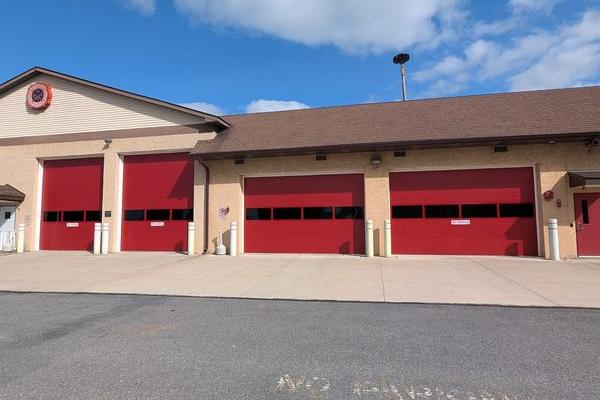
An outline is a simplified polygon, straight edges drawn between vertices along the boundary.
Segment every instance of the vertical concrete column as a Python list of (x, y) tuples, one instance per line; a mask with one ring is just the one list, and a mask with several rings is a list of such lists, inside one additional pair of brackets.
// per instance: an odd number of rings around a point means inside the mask
[(16, 249), (17, 253), (22, 253), (24, 252), (25, 242), (25, 224), (22, 223), (18, 225), (17, 236), (16, 241), (17, 239)]
[(366, 228), (365, 237), (365, 252), (367, 257), (373, 257), (374, 253), (373, 240), (373, 221), (371, 220), (366, 220), (365, 223), (365, 230)]
[[(389, 173), (389, 160), (390, 154), (381, 153), (382, 161), (382, 165), (376, 169), (370, 165), (366, 166), (364, 171), (365, 181), (365, 218), (373, 221), (373, 239), (374, 255), (384, 255), (385, 251), (384, 236), (384, 220), (390, 219)], [(369, 162), (369, 158), (364, 161)]]
[[(102, 241), (102, 246), (107, 246), (107, 251), (117, 252), (120, 251), (120, 244), (121, 216), (119, 207), (122, 199), (122, 170), (121, 159), (118, 152), (109, 147), (104, 153), (103, 186), (103, 193), (102, 204), (103, 214), (102, 222), (111, 225), (113, 233), (110, 237), (106, 239), (106, 244)], [(106, 211), (110, 211), (110, 216), (107, 216)], [(110, 146), (116, 146), (114, 143)]]
[(101, 254), (105, 255), (108, 254), (109, 250), (109, 224), (107, 223), (102, 223), (101, 232)]
[(237, 230), (238, 232), (237, 226), (237, 222), (232, 221), (230, 224), (230, 255), (232, 256), (236, 256), (237, 254)]
[(93, 254), (97, 255), (100, 254), (101, 250), (101, 223), (95, 223), (94, 226), (93, 247)]
[(195, 254), (195, 223), (193, 222), (189, 222), (188, 225), (188, 232), (187, 241), (188, 245), (187, 254), (191, 256)]
[(559, 240), (558, 233), (558, 223), (557, 219), (548, 219), (547, 223), (548, 227), (549, 240), (550, 250), (550, 258), (556, 261), (560, 260)]
[(388, 258), (392, 256), (392, 249), (391, 228), (391, 222), (389, 219), (385, 219), (387, 220), (384, 220), (384, 256)]

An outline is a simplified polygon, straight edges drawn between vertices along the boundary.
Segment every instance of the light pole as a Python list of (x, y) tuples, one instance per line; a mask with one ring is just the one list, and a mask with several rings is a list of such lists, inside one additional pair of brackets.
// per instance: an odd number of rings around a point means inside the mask
[(394, 56), (393, 60), (394, 64), (400, 64), (401, 68), (402, 88), (402, 100), (405, 101), (406, 99), (406, 68), (405, 64), (409, 61), (410, 57), (408, 53), (400, 53), (395, 56)]

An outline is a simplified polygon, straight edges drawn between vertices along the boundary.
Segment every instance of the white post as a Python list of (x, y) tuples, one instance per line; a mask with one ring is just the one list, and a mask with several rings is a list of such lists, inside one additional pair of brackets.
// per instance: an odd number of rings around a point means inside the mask
[(101, 232), (101, 254), (105, 254), (104, 255), (108, 254), (109, 242), (109, 224), (107, 223), (102, 223)]
[(556, 261), (560, 260), (559, 242), (558, 233), (558, 224), (557, 219), (548, 219), (547, 223), (548, 223), (549, 242), (550, 252), (550, 258)]
[(232, 256), (236, 256), (237, 254), (237, 223), (235, 222), (231, 222), (230, 225), (230, 255)]
[(385, 220), (384, 223), (384, 241), (385, 253), (385, 257), (389, 257), (388, 258), (392, 256), (391, 241), (391, 221), (389, 220)]
[(18, 225), (17, 238), (16, 237), (17, 242), (16, 249), (17, 253), (22, 253), (24, 252), (25, 234), (25, 224), (22, 223)]
[(369, 257), (373, 257), (374, 253), (373, 236), (373, 221), (371, 220), (366, 220), (366, 256)]
[(188, 245), (188, 249), (187, 254), (191, 256), (195, 254), (195, 223), (193, 222), (188, 222), (188, 233), (187, 237)]
[(97, 255), (100, 254), (101, 250), (101, 223), (95, 223), (94, 226), (93, 247), (93, 254)]

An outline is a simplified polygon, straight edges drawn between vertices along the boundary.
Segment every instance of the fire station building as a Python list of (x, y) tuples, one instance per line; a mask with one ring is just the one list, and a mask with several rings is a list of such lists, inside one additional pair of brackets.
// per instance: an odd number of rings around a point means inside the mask
[(219, 117), (41, 68), (34, 68), (0, 85), (0, 229), (9, 232), (24, 223), (25, 250), (90, 250), (96, 222), (109, 223), (109, 251), (188, 251), (188, 222), (194, 222), (196, 252), (213, 253), (221, 236), (228, 247), (230, 222), (236, 222), (238, 253), (365, 253), (365, 221), (373, 221), (374, 255), (384, 254), (384, 225), (391, 224), (392, 254), (549, 256), (548, 219), (557, 219), (561, 257), (600, 256), (600, 86), (357, 105)]

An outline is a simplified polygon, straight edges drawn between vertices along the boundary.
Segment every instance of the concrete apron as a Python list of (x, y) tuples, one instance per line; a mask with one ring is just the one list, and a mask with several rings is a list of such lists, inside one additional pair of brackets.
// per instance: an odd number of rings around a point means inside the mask
[(403, 256), (390, 259), (327, 255), (248, 255), (240, 257), (218, 256), (192, 256), (170, 253), (146, 253), (126, 252), (104, 256), (95, 256), (85, 252), (36, 252), (0, 257), (0, 290), (26, 292), (114, 293), (239, 298), (427, 303), (562, 307), (600, 307), (600, 260), (587, 259), (555, 262), (534, 258), (494, 257)]

